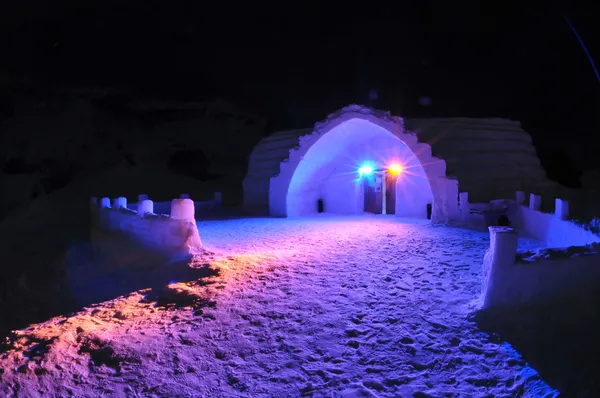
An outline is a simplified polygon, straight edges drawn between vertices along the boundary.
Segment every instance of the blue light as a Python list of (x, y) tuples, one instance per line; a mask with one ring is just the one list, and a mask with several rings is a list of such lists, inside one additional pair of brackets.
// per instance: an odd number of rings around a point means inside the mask
[(374, 170), (373, 167), (367, 164), (365, 164), (359, 168), (359, 173), (361, 176), (370, 175), (372, 174)]

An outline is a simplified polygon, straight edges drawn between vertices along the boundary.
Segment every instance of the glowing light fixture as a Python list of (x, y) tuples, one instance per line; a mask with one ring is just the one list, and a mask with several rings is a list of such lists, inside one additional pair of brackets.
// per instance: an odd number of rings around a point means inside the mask
[(370, 175), (372, 174), (374, 170), (373, 167), (367, 164), (363, 165), (359, 168), (359, 174), (362, 176), (366, 175)]
[(388, 167), (388, 171), (392, 174), (397, 175), (401, 174), (404, 170), (404, 168), (402, 165), (398, 164), (393, 164)]

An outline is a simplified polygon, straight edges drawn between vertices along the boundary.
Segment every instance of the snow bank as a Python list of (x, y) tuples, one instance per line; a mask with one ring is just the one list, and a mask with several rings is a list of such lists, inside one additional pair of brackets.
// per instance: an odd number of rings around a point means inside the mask
[(531, 193), (528, 206), (525, 205), (525, 192), (517, 191), (514, 199), (503, 199), (493, 200), (488, 203), (469, 203), (468, 193), (464, 192), (460, 193), (460, 208), (461, 226), (471, 229), (484, 230), (491, 226), (497, 225), (498, 218), (502, 215), (508, 216), (511, 227), (515, 228), (517, 235), (545, 242), (548, 247), (560, 247), (581, 246), (600, 242), (599, 236), (569, 220), (569, 202), (559, 198), (555, 199), (555, 213), (546, 213), (540, 210), (542, 202), (542, 197)]
[(195, 211), (194, 202), (190, 199), (175, 199), (171, 201), (170, 215), (155, 214), (153, 202), (147, 199), (140, 201), (135, 210), (128, 208), (126, 198), (122, 197), (113, 199), (111, 207), (109, 198), (102, 198), (99, 203), (95, 197), (91, 201), (92, 223), (92, 240), (94, 236), (94, 229), (117, 233), (121, 232), (132, 238), (143, 245), (173, 257), (187, 256), (201, 252), (203, 248), (195, 220)]
[(600, 268), (598, 252), (600, 245), (570, 247), (563, 249), (546, 249), (517, 253), (517, 233), (512, 227), (489, 227), (490, 235), (490, 247), (484, 256), (483, 271), (483, 284), (482, 288), (484, 308), (507, 306), (528, 305), (559, 298), (584, 293), (600, 283)]

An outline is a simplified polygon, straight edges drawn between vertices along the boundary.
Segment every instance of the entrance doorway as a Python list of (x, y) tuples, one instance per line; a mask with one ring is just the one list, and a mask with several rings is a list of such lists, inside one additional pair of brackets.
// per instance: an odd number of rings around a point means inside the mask
[(383, 200), (382, 191), (382, 179), (380, 175), (375, 175), (363, 179), (364, 195), (364, 212), (376, 214), (382, 214), (382, 198)]
[(398, 174), (391, 173), (386, 171), (385, 179), (385, 183), (386, 187), (385, 192), (385, 200), (386, 208), (385, 214), (396, 214), (396, 184), (398, 180)]
[(396, 185), (399, 175), (387, 172), (376, 174), (363, 179), (364, 195), (364, 211), (368, 213), (379, 214), (396, 214)]

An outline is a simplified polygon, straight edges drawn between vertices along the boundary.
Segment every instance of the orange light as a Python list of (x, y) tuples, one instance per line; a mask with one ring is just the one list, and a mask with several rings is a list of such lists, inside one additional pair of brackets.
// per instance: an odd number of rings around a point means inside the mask
[(388, 167), (388, 171), (392, 174), (396, 174), (395, 175), (401, 174), (404, 170), (403, 166), (402, 166), (398, 164), (393, 164)]

